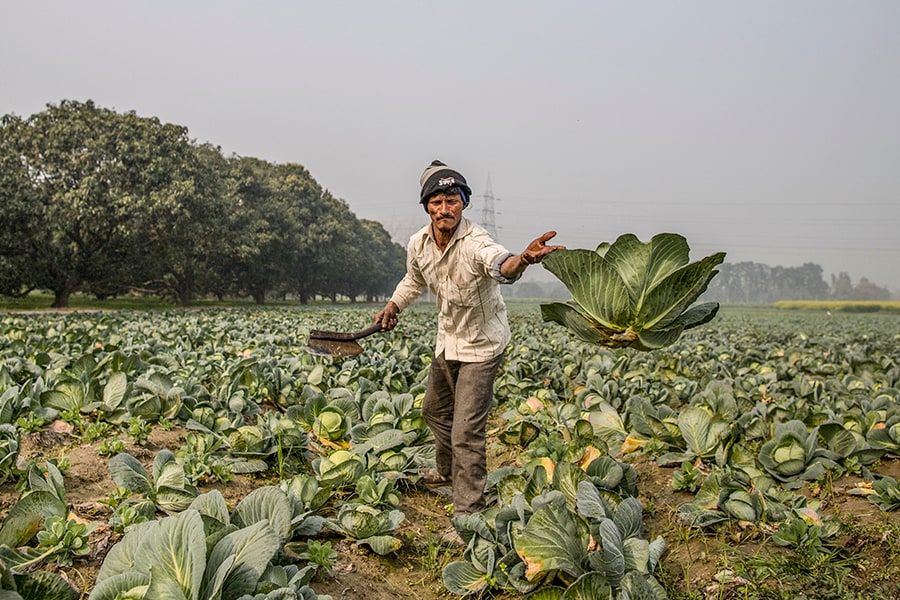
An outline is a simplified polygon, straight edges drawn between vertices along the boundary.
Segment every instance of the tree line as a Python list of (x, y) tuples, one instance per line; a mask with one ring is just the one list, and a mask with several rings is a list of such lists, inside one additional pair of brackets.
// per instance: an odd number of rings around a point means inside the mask
[[(821, 265), (810, 263), (795, 267), (772, 266), (753, 262), (734, 263), (724, 263), (717, 268), (718, 272), (701, 298), (704, 301), (715, 301), (728, 304), (767, 304), (785, 300), (842, 300), (883, 301), (890, 300), (892, 295), (889, 289), (877, 285), (864, 277), (854, 284), (849, 274), (844, 272), (831, 276), (831, 284), (826, 283)], [(504, 297), (525, 299), (532, 298), (565, 298), (570, 294), (559, 280), (545, 282), (527, 281), (511, 286), (502, 286)]]
[(844, 272), (831, 276), (831, 286), (824, 280), (822, 267), (814, 262), (794, 267), (772, 266), (748, 261), (735, 263), (724, 263), (717, 268), (719, 272), (711, 281), (702, 299), (727, 303), (750, 304), (771, 303), (784, 300), (863, 300), (882, 301), (891, 299), (890, 291), (875, 284), (863, 277), (854, 285), (848, 273)]
[(405, 271), (405, 249), (394, 242), (380, 223), (355, 217), (346, 203), (322, 188), (301, 164), (275, 164), (255, 158), (223, 155), (219, 148), (190, 140), (187, 128), (131, 113), (120, 113), (86, 102), (65, 100), (25, 119), (9, 113), (0, 120), (0, 295), (21, 296), (35, 290), (50, 290), (54, 296), (53, 307), (66, 307), (72, 293), (83, 292), (101, 299), (136, 292), (166, 297), (185, 307), (201, 296), (250, 297), (262, 304), (267, 298), (292, 296), (304, 303), (317, 296), (373, 299), (388, 294)]

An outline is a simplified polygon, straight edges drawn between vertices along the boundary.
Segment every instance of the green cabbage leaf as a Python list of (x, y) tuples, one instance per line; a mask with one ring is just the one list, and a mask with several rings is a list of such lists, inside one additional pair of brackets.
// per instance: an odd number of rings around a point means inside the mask
[(633, 234), (621, 235), (613, 244), (603, 243), (594, 251), (584, 249), (560, 250), (546, 257), (541, 264), (565, 284), (572, 296), (573, 302), (541, 304), (543, 321), (552, 321), (567, 327), (581, 340), (609, 347), (627, 347), (647, 351), (665, 347), (675, 342), (682, 332), (710, 321), (718, 311), (719, 303), (711, 302), (691, 306), (705, 290), (717, 272), (714, 268), (723, 262), (726, 253), (716, 253), (693, 263), (689, 263), (689, 247), (684, 237), (673, 233), (660, 233), (644, 244)]

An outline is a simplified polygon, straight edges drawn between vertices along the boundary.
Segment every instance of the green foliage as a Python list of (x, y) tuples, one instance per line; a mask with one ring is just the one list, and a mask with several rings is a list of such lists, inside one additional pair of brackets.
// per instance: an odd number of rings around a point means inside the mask
[(333, 575), (333, 568), (337, 561), (338, 553), (333, 550), (330, 542), (320, 542), (316, 540), (310, 540), (306, 545), (305, 549), (298, 552), (296, 557), (300, 560), (304, 560), (318, 572), (326, 573), (329, 577)]
[(836, 464), (825, 451), (818, 446), (816, 429), (810, 432), (802, 421), (792, 420), (785, 423), (776, 424), (773, 439), (763, 444), (760, 449), (759, 460), (761, 464), (770, 475), (784, 484), (799, 487), (799, 481), (811, 481), (821, 478), (828, 468), (833, 468)]
[(399, 549), (403, 543), (400, 539), (390, 535), (402, 522), (405, 518), (404, 512), (394, 509), (382, 511), (362, 504), (346, 503), (341, 505), (335, 518), (326, 520), (325, 525), (329, 528), (355, 540), (356, 545), (366, 545), (379, 555), (386, 555)]
[(37, 551), (44, 554), (43, 560), (55, 562), (61, 565), (72, 565), (72, 556), (83, 556), (89, 554), (91, 550), (88, 544), (88, 537), (90, 530), (87, 525), (57, 516), (52, 516), (45, 520), (43, 527), (37, 534)]
[(313, 423), (312, 430), (319, 438), (333, 442), (343, 441), (349, 432), (350, 428), (350, 421), (337, 406), (327, 406), (317, 414)]
[(151, 428), (150, 424), (137, 415), (129, 418), (127, 425), (126, 432), (135, 445), (143, 446), (147, 444), (148, 438), (151, 432)]
[(218, 147), (191, 142), (186, 128), (130, 113), (121, 114), (89, 102), (65, 100), (27, 118), (5, 115), (0, 126), (0, 293), (20, 295), (34, 289), (52, 290), (54, 306), (67, 306), (71, 295), (79, 290), (106, 299), (135, 287), (187, 306), (201, 293), (249, 296), (261, 304), (268, 294), (298, 293), (304, 303), (314, 294), (385, 295), (402, 275), (406, 256), (380, 223), (358, 219), (344, 202), (324, 191), (304, 167), (294, 164), (274, 165), (257, 159), (223, 156)]
[(719, 253), (689, 264), (689, 248), (684, 238), (678, 234), (664, 233), (653, 237), (650, 242), (642, 243), (632, 234), (621, 235), (613, 244), (603, 243), (595, 250), (561, 250), (547, 257), (542, 264), (565, 284), (575, 302), (543, 304), (541, 308), (544, 320), (556, 322), (568, 328), (581, 340), (610, 347), (630, 347), (640, 350), (651, 350), (671, 345), (679, 338), (682, 332), (710, 321), (718, 311), (718, 303), (708, 303), (689, 308), (705, 290), (715, 273), (714, 268), (724, 260), (725, 254)]
[(873, 427), (867, 432), (867, 438), (872, 447), (886, 450), (895, 456), (900, 456), (900, 414), (895, 414), (890, 416), (881, 422), (873, 423)]
[(900, 509), (900, 483), (895, 478), (888, 476), (884, 476), (877, 480), (872, 485), (873, 493), (867, 496), (869, 500), (878, 506), (884, 511), (890, 511)]
[(356, 494), (362, 503), (374, 507), (397, 507), (400, 502), (400, 495), (396, 490), (395, 480), (384, 478), (376, 479), (369, 475), (365, 475), (357, 481), (356, 488)]
[(258, 593), (242, 595), (238, 600), (289, 600), (293, 598), (300, 600), (332, 600), (331, 595), (317, 594), (307, 585), (316, 573), (314, 565), (309, 565), (301, 569), (294, 565), (285, 565), (285, 566), (270, 564), (262, 576), (257, 586)]
[(692, 493), (696, 493), (700, 486), (704, 478), (704, 474), (690, 462), (683, 462), (678, 470), (673, 473), (672, 480), (672, 487), (674, 491), (684, 491)]
[(0, 597), (4, 600), (76, 600), (80, 599), (80, 594), (58, 574), (45, 571), (33, 571), (26, 573), (14, 573), (3, 560), (0, 560)]
[(338, 450), (325, 457), (319, 457), (313, 461), (312, 466), (319, 480), (325, 484), (335, 488), (355, 486), (356, 482), (362, 475), (366, 469), (363, 457), (353, 452), (346, 450)]
[(112, 529), (119, 533), (123, 533), (128, 528), (133, 525), (151, 520), (151, 516), (148, 516), (147, 511), (142, 511), (139, 506), (132, 503), (120, 503), (113, 508), (113, 513), (110, 517), (109, 524)]
[(158, 510), (171, 514), (178, 513), (186, 509), (198, 494), (197, 489), (189, 483), (182, 466), (177, 462), (173, 453), (168, 450), (161, 450), (154, 459), (152, 477), (138, 460), (128, 453), (119, 453), (109, 461), (109, 473), (116, 485), (129, 491), (136, 496), (123, 502), (123, 504), (132, 505), (141, 514), (150, 518)]
[[(44, 472), (36, 463), (29, 464), (25, 473), (25, 489), (9, 511), (0, 528), (0, 557), (4, 569), (8, 568), (15, 574), (27, 573), (37, 565), (47, 562), (54, 562), (63, 565), (72, 565), (74, 559), (89, 554), (88, 536), (97, 523), (84, 524), (69, 518), (62, 472), (54, 463), (47, 461)], [(69, 597), (67, 590), (51, 577), (23, 582), (28, 590), (33, 585), (38, 590), (43, 589), (50, 595), (58, 593), (65, 598)]]
[[(434, 574), (450, 559), (459, 584), (504, 594), (578, 595), (588, 583), (620, 595), (631, 585), (637, 597), (655, 588), (645, 573), (626, 571), (617, 585), (618, 562), (591, 564), (591, 552), (601, 551), (603, 518), (613, 521), (622, 538), (622, 556), (644, 556), (645, 548), (616, 517), (644, 487), (632, 464), (653, 473), (654, 480), (681, 473), (700, 489), (679, 511), (685, 526), (670, 526), (667, 496), (653, 496), (654, 527), (663, 527), (663, 536), (680, 535), (710, 553), (722, 545), (720, 595), (770, 595), (788, 573), (800, 581), (782, 595), (806, 588), (822, 574), (834, 598), (859, 593), (863, 565), (873, 588), (897, 578), (891, 565), (893, 532), (880, 523), (863, 539), (859, 525), (848, 526), (845, 549), (834, 546), (829, 522), (813, 512), (840, 505), (837, 478), (851, 471), (873, 484), (849, 490), (893, 503), (884, 468), (895, 456), (893, 439), (900, 407), (896, 320), (882, 315), (782, 315), (774, 320), (766, 311), (731, 313), (729, 307), (703, 330), (690, 331), (662, 351), (640, 352), (582, 344), (554, 325), (539, 322), (536, 307), (510, 307), (515, 340), (498, 380), (496, 432), (510, 431), (509, 446), (499, 449), (504, 466), (489, 474), (487, 511), (456, 523), (467, 547), (430, 558)], [(347, 361), (324, 361), (303, 352), (309, 327), (350, 328), (372, 317), (367, 310), (317, 310), (302, 309), (0, 315), (0, 422), (31, 414), (57, 420), (60, 410), (40, 404), (45, 391), (80, 390), (59, 403), (85, 434), (100, 421), (119, 431), (135, 415), (148, 423), (161, 418), (190, 432), (176, 457), (190, 486), (215, 479), (215, 469), (250, 464), (281, 474), (278, 490), (255, 495), (236, 520), (223, 501), (191, 500), (204, 523), (208, 551), (224, 532), (261, 520), (274, 521), (286, 556), (322, 540), (324, 519), (334, 520), (341, 504), (366, 503), (374, 512), (389, 512), (396, 495), (405, 494), (417, 468), (434, 460), (419, 420), (434, 314), (427, 306), (406, 311), (403, 332), (373, 337), (364, 354)], [(588, 522), (591, 534), (582, 576), (545, 572), (529, 582), (515, 542), (539, 508), (559, 501), (554, 519)], [(21, 498), (0, 527), (0, 540), (21, 553), (9, 564), (24, 564), (37, 557), (37, 535), (46, 519), (69, 517), (60, 474), (19, 461)], [(823, 466), (818, 481), (777, 479), (761, 462), (761, 447), (783, 439), (804, 448), (804, 462)], [(126, 492), (124, 498), (111, 497), (111, 525), (123, 533), (159, 516), (145, 494)], [(349, 435), (333, 446), (304, 442), (316, 414), (329, 405), (337, 407), (351, 424)], [(309, 582), (269, 562), (250, 597), (294, 593)], [(765, 564), (754, 566), (740, 557), (745, 539), (762, 546)], [(652, 575), (686, 595), (667, 569)], [(608, 548), (619, 542), (607, 523)], [(742, 587), (727, 578), (741, 576), (752, 582)], [(772, 551), (776, 534), (788, 545)], [(689, 456), (691, 473), (680, 467)], [(71, 555), (76, 569), (84, 559)], [(539, 537), (536, 522), (528, 535)]]
[(15, 426), (6, 423), (0, 425), (0, 483), (5, 481), (16, 471), (16, 462), (19, 455), (20, 443), (19, 435)]
[(28, 414), (17, 419), (15, 424), (19, 430), (29, 433), (40, 430), (47, 423), (40, 415), (32, 414)]
[[(603, 597), (611, 597), (612, 592), (646, 584), (652, 592), (651, 598), (666, 598), (665, 593), (651, 575), (665, 547), (661, 537), (651, 543), (640, 538), (642, 527), (642, 507), (635, 498), (619, 495), (632, 487), (620, 478), (624, 472), (612, 458), (603, 457), (593, 460), (585, 472), (568, 463), (556, 464), (552, 481), (547, 481), (543, 467), (537, 467), (531, 475), (509, 472), (498, 482), (498, 486), (513, 486), (518, 490), (500, 494), (500, 507), (479, 514), (454, 517), (453, 523), (466, 545), (462, 560), (449, 563), (443, 571), (443, 581), (448, 590), (459, 595), (496, 589), (530, 593), (529, 597), (580, 597), (588, 585)], [(636, 576), (641, 583), (632, 582)]]
[(312, 592), (306, 585), (315, 571), (281, 567), (272, 562), (291, 534), (292, 522), (290, 501), (284, 491), (267, 485), (250, 493), (230, 513), (220, 492), (212, 492), (198, 496), (187, 509), (176, 515), (132, 526), (107, 555), (99, 572), (96, 586), (90, 596), (91, 600), (113, 599), (120, 594), (139, 599), (165, 597), (234, 600), (247, 597), (281, 598), (286, 591), (303, 597)]
[(183, 468), (188, 481), (193, 484), (203, 481), (218, 481), (226, 483), (234, 477), (234, 473), (227, 458), (223, 457), (224, 440), (213, 435), (190, 432), (186, 437), (184, 445), (175, 451), (176, 458)]
[(3, 118), (3, 158), (0, 163), (8, 171), (2, 202), (4, 223), (15, 224), (16, 231), (0, 231), (0, 239), (16, 240), (15, 244), (4, 243), (2, 254), (13, 259), (27, 257), (28, 269), (21, 272), (20, 287), (51, 289), (55, 294), (54, 306), (66, 306), (71, 293), (81, 288), (103, 294), (119, 292), (126, 283), (146, 274), (137, 269), (147, 262), (139, 236), (148, 230), (143, 219), (153, 217), (151, 198), (163, 201), (172, 198), (186, 182), (183, 165), (187, 163), (191, 152), (186, 129), (98, 107), (92, 102), (64, 101), (26, 119), (9, 116)]
[(827, 523), (817, 522), (810, 522), (806, 519), (799, 517), (793, 517), (787, 521), (781, 523), (778, 528), (772, 535), (772, 541), (779, 546), (792, 547), (808, 554), (820, 554), (828, 552), (826, 545), (837, 545), (836, 535), (840, 532), (840, 525), (832, 520)]
[(82, 439), (84, 443), (92, 443), (96, 441), (107, 441), (111, 435), (114, 435), (115, 431), (114, 427), (109, 423), (105, 421), (96, 421), (85, 426), (82, 432)]
[(121, 440), (117, 438), (104, 438), (97, 447), (98, 454), (102, 456), (108, 456), (118, 454), (125, 451), (125, 443)]

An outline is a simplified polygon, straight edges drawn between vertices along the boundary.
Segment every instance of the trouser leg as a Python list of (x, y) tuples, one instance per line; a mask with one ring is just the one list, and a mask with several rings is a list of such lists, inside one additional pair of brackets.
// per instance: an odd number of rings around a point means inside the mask
[(465, 363), (457, 361), (445, 361), (443, 355), (433, 360), (428, 387), (423, 405), (423, 415), (435, 435), (437, 468), (441, 474), (452, 478), (454, 508), (456, 513), (472, 513), (484, 509), (484, 491), (487, 475), (485, 443), (487, 418), (492, 404), (494, 378), (503, 359), (502, 355), (488, 361), (473, 363)]
[(441, 475), (448, 478), (452, 477), (452, 433), (454, 406), (454, 395), (456, 372), (451, 370), (443, 354), (433, 359), (428, 376), (426, 391), (422, 407), (422, 416), (435, 437), (435, 450), (436, 468)]

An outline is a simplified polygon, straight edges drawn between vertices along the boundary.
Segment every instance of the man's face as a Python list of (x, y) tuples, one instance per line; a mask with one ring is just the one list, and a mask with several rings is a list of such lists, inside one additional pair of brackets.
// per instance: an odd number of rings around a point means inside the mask
[(427, 211), (430, 216), (434, 229), (443, 233), (452, 234), (460, 222), (464, 205), (461, 197), (458, 193), (450, 195), (442, 193), (438, 193), (430, 197), (426, 204)]

